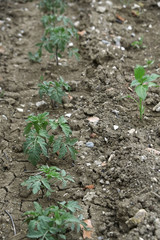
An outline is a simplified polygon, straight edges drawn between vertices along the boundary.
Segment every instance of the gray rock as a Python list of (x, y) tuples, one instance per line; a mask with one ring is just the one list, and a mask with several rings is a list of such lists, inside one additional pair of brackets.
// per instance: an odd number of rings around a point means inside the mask
[(92, 142), (87, 142), (86, 145), (87, 147), (92, 148), (94, 147), (94, 143)]
[(107, 9), (107, 7), (105, 6), (98, 6), (97, 8), (97, 12), (102, 13), (104, 13)]

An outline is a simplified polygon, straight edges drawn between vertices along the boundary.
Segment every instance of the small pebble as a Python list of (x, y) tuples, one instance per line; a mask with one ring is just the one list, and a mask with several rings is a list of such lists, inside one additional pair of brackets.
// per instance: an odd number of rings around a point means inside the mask
[(70, 118), (72, 114), (70, 113), (65, 114), (66, 117)]
[(87, 142), (86, 145), (87, 147), (92, 148), (94, 147), (94, 143), (92, 142)]
[(23, 112), (24, 110), (21, 108), (17, 108), (18, 113), (19, 112)]
[(42, 100), (43, 101), (36, 102), (36, 103), (37, 108), (41, 108), (39, 107), (43, 106), (47, 104), (46, 102)]
[(128, 26), (127, 29), (129, 31), (133, 30), (132, 29), (132, 26)]
[(120, 127), (116, 125), (115, 125), (113, 126), (114, 130), (116, 130)]

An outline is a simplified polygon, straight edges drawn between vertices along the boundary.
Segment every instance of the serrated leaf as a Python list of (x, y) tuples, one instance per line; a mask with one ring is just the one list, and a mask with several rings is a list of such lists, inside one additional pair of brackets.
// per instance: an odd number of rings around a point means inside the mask
[(64, 123), (60, 124), (60, 126), (63, 132), (67, 137), (71, 134), (72, 134), (72, 132), (68, 124)]
[(53, 147), (53, 153), (57, 153), (59, 150), (61, 146), (61, 137), (60, 137), (56, 140), (55, 141)]
[(37, 137), (37, 143), (40, 145), (42, 152), (44, 155), (45, 156), (47, 157), (48, 155), (47, 149), (47, 145), (44, 139), (40, 137)]
[(38, 202), (34, 202), (34, 206), (37, 213), (41, 214), (42, 210), (42, 208)]
[(49, 120), (50, 125), (52, 129), (52, 130), (56, 130), (58, 126), (58, 123), (54, 120)]
[(46, 130), (42, 129), (40, 129), (39, 134), (41, 137), (45, 137), (47, 140), (49, 137), (48, 132)]
[(52, 191), (52, 190), (48, 181), (46, 181), (48, 180), (44, 178), (41, 180), (45, 188), (49, 190), (51, 193)]
[(66, 148), (65, 144), (62, 144), (60, 149), (59, 152), (59, 158), (63, 158), (67, 152), (67, 148)]
[(72, 158), (75, 162), (76, 158), (77, 150), (73, 149), (75, 148), (71, 146), (67, 146), (70, 152)]

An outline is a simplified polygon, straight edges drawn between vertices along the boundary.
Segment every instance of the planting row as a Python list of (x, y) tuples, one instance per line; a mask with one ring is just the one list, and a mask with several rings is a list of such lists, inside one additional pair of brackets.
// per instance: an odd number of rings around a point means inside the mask
[[(24, 131), (24, 135), (26, 139), (24, 146), (24, 153), (28, 156), (28, 160), (35, 166), (42, 160), (46, 161), (50, 159), (55, 155), (57, 158), (64, 159), (70, 155), (73, 160), (75, 160), (77, 152), (74, 146), (78, 139), (72, 138), (72, 132), (65, 118), (62, 116), (57, 119), (50, 119), (47, 111), (36, 116), (34, 115), (30, 115), (27, 120), (27, 124)], [(77, 48), (74, 48), (70, 42), (71, 38), (78, 38), (77, 32), (70, 19), (65, 16), (64, 13), (67, 6), (64, 0), (40, 0), (39, 7), (45, 14), (42, 18), (42, 23), (44, 27), (44, 33), (39, 44), (37, 43), (38, 50), (34, 54), (29, 51), (29, 59), (34, 62), (40, 62), (42, 57), (42, 50), (44, 49), (51, 54), (51, 57), (55, 57), (57, 66), (59, 63), (59, 59), (66, 50), (69, 56), (75, 55), (77, 59), (79, 56)], [(75, 212), (81, 210), (81, 209), (77, 202), (73, 201), (66, 202), (62, 201), (50, 206), (45, 209), (37, 202), (34, 202), (35, 210), (24, 212), (28, 226), (28, 231), (27, 238), (50, 240), (66, 239), (66, 233), (69, 229), (73, 231), (75, 229), (80, 232), (80, 228), (87, 228), (82, 215), (75, 217)], [(29, 177), (22, 185), (27, 187), (27, 189), (32, 189), (33, 194), (42, 193), (42, 197), (48, 198), (54, 191), (55, 183), (61, 184), (64, 188), (69, 181), (74, 182), (73, 178), (67, 174), (65, 170), (62, 170), (54, 166), (48, 166), (47, 164), (38, 167), (38, 174)], [(39, 94), (41, 98), (46, 95), (50, 98), (52, 107), (54, 108), (56, 104), (62, 104), (62, 98), (66, 95), (66, 91), (70, 91), (70, 87), (61, 77), (56, 81), (44, 81), (41, 76), (42, 82), (38, 85), (39, 89)]]

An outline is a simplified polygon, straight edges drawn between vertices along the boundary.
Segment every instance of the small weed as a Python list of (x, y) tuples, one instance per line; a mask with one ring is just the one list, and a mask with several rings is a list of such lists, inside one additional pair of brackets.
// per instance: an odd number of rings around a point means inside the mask
[(2, 90), (1, 86), (0, 89), (0, 98), (3, 98), (4, 96), (4, 92), (5, 94), (4, 90)]
[[(28, 117), (27, 122), (27, 126), (25, 127), (24, 134), (26, 138), (26, 140), (24, 144), (24, 152), (28, 155), (28, 159), (33, 165), (37, 165), (37, 164), (40, 160), (41, 155), (46, 156), (44, 157), (49, 158), (50, 154), (50, 150), (52, 154), (58, 153), (59, 158), (63, 158), (68, 152), (70, 153), (73, 160), (75, 160), (77, 151), (75, 150), (74, 146), (77, 141), (77, 139), (71, 137), (72, 132), (65, 118), (62, 115), (58, 120), (52, 119), (48, 119), (48, 117), (49, 113), (45, 112), (36, 116), (32, 115)], [(55, 134), (55, 129), (59, 129), (60, 135)]]
[(141, 36), (138, 41), (135, 41), (131, 43), (131, 47), (132, 46), (138, 49), (143, 49), (147, 47), (143, 44), (143, 39)]
[(68, 181), (70, 181), (74, 182), (73, 178), (71, 176), (67, 175), (65, 170), (62, 170), (54, 166), (50, 167), (48, 165), (44, 165), (40, 167), (39, 168), (40, 173), (35, 176), (30, 176), (28, 180), (24, 181), (21, 185), (23, 186), (27, 186), (27, 189), (32, 189), (33, 194), (37, 194), (41, 189), (43, 194), (44, 194), (44, 189), (46, 193), (45, 194), (46, 196), (50, 196), (53, 191), (52, 188), (53, 185), (58, 181), (62, 182), (62, 186), (65, 187)]
[(133, 1), (134, 0), (120, 0), (121, 4), (126, 5), (124, 6), (129, 6)]
[(152, 65), (153, 65), (155, 61), (153, 60), (147, 60), (146, 63), (147, 64), (142, 67), (147, 68), (148, 68)]
[(150, 87), (158, 87), (160, 86), (153, 82), (154, 81), (158, 78), (160, 77), (160, 75), (154, 74), (149, 75), (145, 74), (145, 68), (143, 66), (137, 65), (134, 71), (135, 80), (132, 81), (131, 86), (131, 87), (135, 87), (135, 91), (139, 99), (139, 101), (138, 101), (134, 98), (129, 95), (126, 97), (130, 98), (136, 102), (138, 106), (140, 114), (140, 119), (142, 120), (144, 112), (144, 107), (143, 103), (145, 100), (147, 96), (147, 92)]
[(70, 90), (70, 86), (66, 83), (64, 81), (62, 77), (60, 77), (59, 81), (53, 81), (55, 82), (50, 81), (48, 82), (44, 81), (44, 82), (38, 85), (39, 89), (39, 94), (42, 99), (43, 94), (44, 95), (48, 95), (51, 100), (52, 105), (54, 108), (54, 102), (56, 102), (62, 104), (62, 99), (65, 95), (66, 97), (66, 91), (65, 93), (64, 89), (68, 91)]
[(81, 210), (81, 209), (77, 202), (73, 201), (69, 201), (67, 204), (64, 200), (64, 202), (60, 202), (57, 206), (51, 206), (43, 210), (41, 206), (36, 202), (34, 202), (35, 211), (28, 211), (23, 214), (28, 217), (24, 220), (28, 223), (28, 232), (27, 236), (28, 238), (44, 240), (48, 240), (55, 239), (55, 240), (66, 239), (65, 235), (68, 229), (69, 229), (73, 231), (76, 229), (78, 233), (80, 230), (80, 225), (82, 225), (86, 230), (86, 223), (82, 221), (83, 217), (81, 214), (79, 217), (74, 216), (75, 212)]

